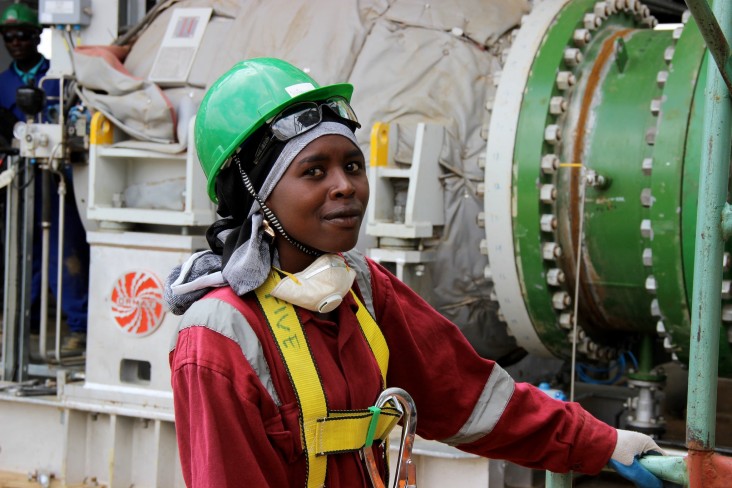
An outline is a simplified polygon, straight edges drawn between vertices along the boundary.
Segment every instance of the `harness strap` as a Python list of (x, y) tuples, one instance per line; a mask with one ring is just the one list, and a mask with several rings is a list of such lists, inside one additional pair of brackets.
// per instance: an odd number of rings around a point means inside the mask
[[(306, 478), (306, 488), (319, 488), (324, 486), (327, 464), (327, 454), (358, 450), (364, 446), (372, 415), (369, 410), (338, 411), (329, 412), (322, 382), (301, 324), (293, 305), (269, 295), (281, 278), (273, 269), (265, 282), (254, 292), (265, 314), (269, 328), (274, 338), (296, 395), (300, 411), (301, 439), (307, 459)], [(353, 291), (351, 292), (358, 306), (356, 315), (362, 332), (368, 343), (381, 371), (382, 381), (385, 386), (389, 352), (388, 347), (379, 327)], [(400, 416), (397, 410), (384, 408), (378, 420), (374, 439), (384, 439)]]

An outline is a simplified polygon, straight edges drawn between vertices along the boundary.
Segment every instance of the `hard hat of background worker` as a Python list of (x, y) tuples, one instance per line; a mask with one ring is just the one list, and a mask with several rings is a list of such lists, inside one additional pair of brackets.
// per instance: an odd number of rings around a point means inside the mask
[(42, 28), (38, 20), (37, 12), (25, 4), (19, 3), (15, 3), (7, 7), (0, 16), (0, 31), (12, 28), (24, 28), (33, 29), (40, 32)]
[(345, 83), (322, 86), (301, 70), (283, 60), (271, 58), (255, 58), (238, 63), (216, 81), (206, 93), (198, 110), (194, 131), (195, 145), (200, 162), (207, 179), (207, 190), (212, 201), (217, 202), (215, 183), (222, 166), (245, 140), (286, 107), (295, 103), (307, 101), (321, 101), (338, 95), (350, 101), (354, 86)]

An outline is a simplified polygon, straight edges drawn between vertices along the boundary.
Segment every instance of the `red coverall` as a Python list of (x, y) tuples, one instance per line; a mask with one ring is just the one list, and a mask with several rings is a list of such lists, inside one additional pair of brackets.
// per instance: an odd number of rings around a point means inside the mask
[[(586, 413), (578, 404), (554, 400), (527, 383), (514, 383), (499, 366), (478, 356), (456, 326), (440, 315), (414, 292), (379, 265), (368, 259), (376, 321), (382, 330), (390, 350), (387, 386), (399, 386), (412, 395), (418, 410), (417, 433), (424, 438), (445, 441), (465, 451), (493, 458), (505, 459), (529, 467), (562, 472), (573, 470), (589, 474), (598, 473), (609, 459), (616, 442), (616, 430)], [(259, 487), (304, 487), (306, 463), (301, 444), (297, 400), (254, 293), (239, 297), (228, 287), (217, 289), (191, 306), (184, 316), (170, 360), (178, 442), (184, 479), (190, 488)], [(348, 294), (337, 310), (337, 322), (323, 321), (306, 309), (296, 308), (321, 376), (329, 409), (354, 409), (372, 406), (381, 390), (380, 371), (356, 321), (354, 300)], [(326, 487), (371, 487), (358, 453), (345, 453), (328, 457)], [(248, 338), (241, 335), (242, 328), (249, 331)]]

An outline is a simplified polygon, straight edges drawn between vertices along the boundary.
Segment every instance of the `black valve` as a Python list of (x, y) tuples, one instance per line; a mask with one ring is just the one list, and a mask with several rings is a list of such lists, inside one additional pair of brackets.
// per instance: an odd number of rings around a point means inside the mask
[(43, 110), (45, 106), (46, 96), (45, 92), (41, 89), (30, 85), (18, 88), (16, 92), (16, 104), (24, 114), (30, 117), (34, 117)]

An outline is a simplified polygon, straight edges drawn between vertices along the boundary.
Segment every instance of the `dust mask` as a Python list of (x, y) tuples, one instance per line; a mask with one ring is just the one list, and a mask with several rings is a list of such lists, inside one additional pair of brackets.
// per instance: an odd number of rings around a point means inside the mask
[(315, 312), (326, 313), (332, 311), (341, 303), (343, 298), (350, 289), (356, 276), (355, 271), (348, 266), (342, 256), (335, 254), (324, 254), (316, 259), (312, 264), (300, 272), (288, 275), (279, 282), (270, 293), (274, 297)]

